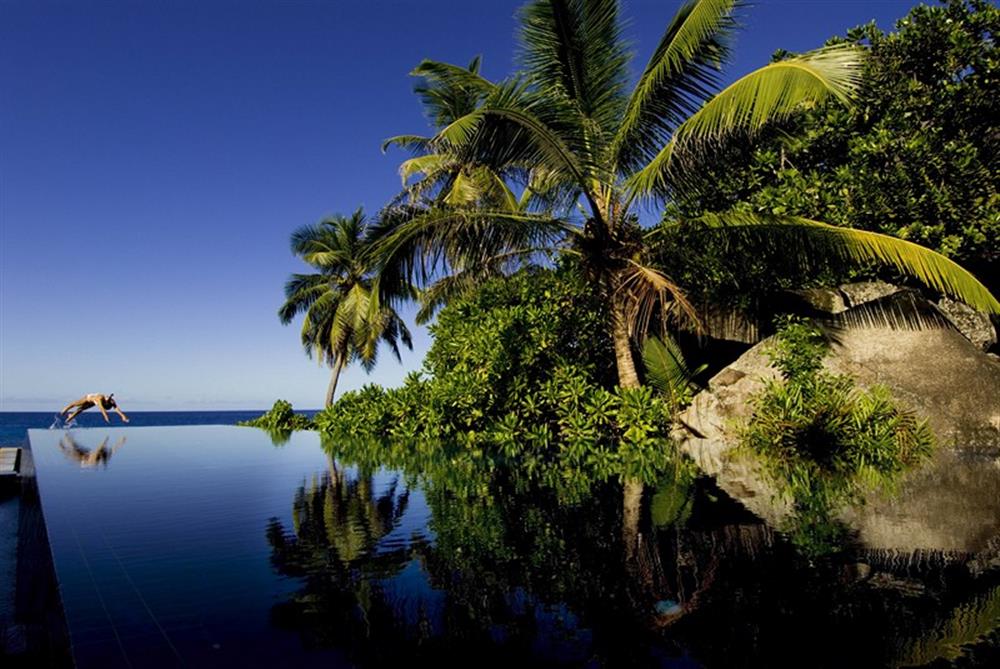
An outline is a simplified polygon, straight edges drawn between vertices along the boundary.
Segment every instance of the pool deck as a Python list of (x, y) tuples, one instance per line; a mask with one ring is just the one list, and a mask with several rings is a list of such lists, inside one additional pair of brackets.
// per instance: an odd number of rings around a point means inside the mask
[(17, 477), (19, 474), (21, 448), (4, 447), (0, 449), (0, 478)]

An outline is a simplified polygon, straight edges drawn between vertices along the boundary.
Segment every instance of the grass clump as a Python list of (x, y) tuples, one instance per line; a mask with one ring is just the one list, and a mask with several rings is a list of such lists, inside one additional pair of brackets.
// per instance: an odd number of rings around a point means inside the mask
[(901, 474), (930, 456), (936, 442), (926, 422), (896, 403), (888, 388), (879, 384), (863, 390), (850, 377), (827, 372), (821, 363), (829, 345), (817, 327), (803, 319), (789, 318), (782, 322), (769, 356), (782, 377), (768, 382), (764, 389), (752, 398), (753, 416), (741, 430), (741, 446), (753, 452), (784, 495), (792, 500), (796, 513), (789, 532), (794, 542), (814, 553), (829, 552), (838, 546), (844, 532), (832, 517), (843, 505), (862, 502), (864, 493), (876, 489), (892, 493)]

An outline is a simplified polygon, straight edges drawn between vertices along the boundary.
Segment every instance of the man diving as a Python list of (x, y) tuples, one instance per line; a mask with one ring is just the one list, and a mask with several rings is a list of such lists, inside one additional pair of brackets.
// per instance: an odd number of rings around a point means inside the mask
[(113, 398), (113, 394), (107, 395), (96, 393), (91, 393), (67, 405), (60, 413), (63, 417), (72, 410), (72, 412), (66, 419), (66, 423), (70, 422), (83, 412), (92, 407), (97, 406), (100, 410), (106, 423), (109, 422), (107, 411), (109, 409), (114, 410), (125, 423), (129, 422), (128, 418), (121, 410)]

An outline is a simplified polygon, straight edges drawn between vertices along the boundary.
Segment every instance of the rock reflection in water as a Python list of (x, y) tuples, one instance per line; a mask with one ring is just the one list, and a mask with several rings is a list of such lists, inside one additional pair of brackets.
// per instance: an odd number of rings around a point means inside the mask
[(634, 534), (623, 526), (621, 488), (595, 485), (593, 495), (571, 505), (500, 470), (478, 494), (453, 486), (449, 476), (420, 478), (420, 488), (432, 515), (426, 526), (410, 538), (398, 539), (412, 491), (398, 479), (377, 487), (370, 475), (349, 475), (332, 464), (329, 472), (300, 488), (293, 502), (293, 528), (274, 521), (268, 530), (274, 568), (303, 582), (295, 597), (274, 607), (273, 624), (298, 630), (307, 645), (339, 648), (358, 666), (379, 666), (398, 661), (452, 661), (464, 657), (490, 667), (515, 662), (528, 666), (663, 666), (750, 667), (796, 663), (806, 666), (999, 666), (1000, 577), (949, 556), (888, 556), (864, 551), (811, 560), (706, 480), (674, 474), (645, 492)]

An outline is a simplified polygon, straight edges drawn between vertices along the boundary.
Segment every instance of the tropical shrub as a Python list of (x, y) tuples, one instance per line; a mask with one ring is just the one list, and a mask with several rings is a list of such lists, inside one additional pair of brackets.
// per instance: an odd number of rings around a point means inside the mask
[(741, 431), (741, 446), (754, 454), (783, 493), (791, 498), (797, 513), (791, 529), (792, 537), (810, 549), (820, 551), (832, 548), (840, 530), (831, 520), (832, 514), (845, 504), (860, 500), (862, 493), (876, 488), (891, 492), (900, 475), (929, 456), (934, 446), (934, 437), (925, 422), (897, 404), (887, 387), (858, 388), (850, 377), (830, 373), (821, 366), (827, 345), (821, 331), (804, 319), (788, 318), (783, 322), (770, 355), (782, 378), (768, 382), (764, 389), (751, 399), (754, 414)]
[(261, 428), (273, 432), (289, 432), (297, 430), (309, 430), (314, 429), (313, 422), (307, 416), (294, 413), (292, 405), (284, 399), (277, 399), (271, 409), (257, 418), (238, 422), (236, 425)]
[(673, 406), (649, 387), (615, 388), (615, 356), (594, 291), (568, 268), (556, 270), (528, 269), (506, 279), (496, 279), (446, 306), (431, 329), (435, 340), (425, 360), (423, 373), (410, 375), (399, 389), (385, 389), (372, 385), (344, 395), (332, 408), (317, 415), (315, 423), (333, 445), (367, 441), (376, 449), (430, 453), (439, 451), (486, 466), (504, 461), (514, 462), (518, 471), (569, 494), (587, 490), (595, 482), (622, 475), (652, 481), (675, 454), (669, 436)]

